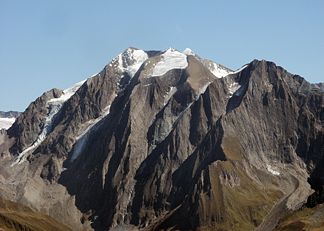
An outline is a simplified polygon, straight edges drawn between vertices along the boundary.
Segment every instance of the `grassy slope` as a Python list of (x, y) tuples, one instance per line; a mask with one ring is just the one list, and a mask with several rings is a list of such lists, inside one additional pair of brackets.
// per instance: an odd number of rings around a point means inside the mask
[[(255, 184), (244, 172), (241, 168), (236, 165), (231, 161), (224, 162), (220, 162), (217, 166), (209, 166), (210, 177), (212, 180), (212, 200), (208, 197), (202, 196), (200, 206), (205, 208), (200, 210), (208, 213), (201, 216), (212, 216), (216, 217), (215, 222), (216, 223), (201, 227), (200, 230), (233, 230), (247, 231), (254, 230), (256, 226), (260, 224), (264, 218), (272, 208), (273, 204), (281, 198), (283, 194), (270, 181), (267, 190), (261, 188), (260, 185)], [(240, 180), (240, 184), (236, 186), (223, 185), (219, 180), (219, 176), (221, 172), (225, 172), (234, 174), (238, 176)], [(206, 209), (206, 207), (210, 207), (210, 209)], [(216, 212), (217, 214), (212, 214)]]
[(318, 207), (310, 208), (304, 208), (291, 214), (290, 214), (283, 219), (282, 220), (276, 228), (275, 231), (323, 231), (324, 229), (324, 206), (323, 204), (321, 205), (316, 206)]
[(44, 231), (42, 230), (51, 231), (70, 231), (73, 230), (50, 217), (41, 213), (35, 212), (27, 207), (18, 204), (7, 200), (0, 199), (0, 231), (18, 231), (22, 230), (27, 231)]
[[(265, 174), (260, 174), (259, 179), (264, 185), (262, 186), (254, 182), (245, 172), (244, 167), (241, 163), (243, 150), (242, 150), (238, 140), (233, 137), (224, 137), (222, 147), (226, 156), (229, 161), (220, 162), (216, 165), (209, 165), (209, 171), (212, 188), (212, 194), (213, 200), (209, 200), (210, 198), (203, 199), (201, 204), (205, 207), (207, 205), (212, 206), (214, 200), (214, 208), (209, 211), (210, 212), (209, 217), (216, 210), (221, 219), (216, 219), (216, 223), (201, 227), (200, 230), (215, 230), (248, 231), (253, 230), (261, 223), (272, 207), (283, 195), (275, 181), (270, 177)], [(238, 179), (238, 185), (230, 185), (221, 183), (219, 177), (223, 172), (231, 178), (236, 176)]]

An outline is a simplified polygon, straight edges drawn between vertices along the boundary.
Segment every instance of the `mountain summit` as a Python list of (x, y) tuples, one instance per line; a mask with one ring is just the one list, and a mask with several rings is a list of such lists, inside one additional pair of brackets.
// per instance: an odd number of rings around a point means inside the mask
[(29, 105), (6, 132), (0, 134), (0, 152), (1, 156), (0, 175), (0, 197), (31, 208), (53, 218), (74, 230), (273, 230), (281, 218), (307, 204), (313, 206), (323, 202), (324, 96), (322, 85), (310, 84), (300, 76), (292, 74), (272, 62), (255, 60), (234, 71), (221, 65), (202, 58), (189, 49), (181, 52), (171, 48), (164, 51), (145, 51), (134, 48), (128, 48), (116, 57), (97, 74), (65, 90), (53, 89), (46, 92)]

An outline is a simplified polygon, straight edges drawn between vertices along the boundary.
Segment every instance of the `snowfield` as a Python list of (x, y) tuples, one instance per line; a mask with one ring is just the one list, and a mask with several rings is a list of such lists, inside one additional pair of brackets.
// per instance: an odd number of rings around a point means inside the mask
[(162, 54), (162, 57), (161, 61), (156, 64), (153, 70), (152, 76), (161, 76), (165, 74), (169, 71), (173, 69), (184, 69), (188, 66), (187, 57), (185, 54), (179, 52), (174, 49), (170, 48)]
[(15, 121), (17, 119), (13, 118), (0, 118), (0, 129), (6, 129), (6, 130), (10, 128)]

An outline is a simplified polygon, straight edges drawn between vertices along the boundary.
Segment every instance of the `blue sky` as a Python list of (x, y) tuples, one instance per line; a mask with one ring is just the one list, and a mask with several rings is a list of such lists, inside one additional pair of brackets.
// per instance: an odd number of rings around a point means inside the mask
[(173, 47), (179, 50), (189, 47), (201, 56), (215, 61), (233, 69), (238, 68), (256, 58), (270, 60), (292, 72), (301, 75), (311, 82), (324, 81), (324, 0), (305, 1), (300, 0), (270, 1), (251, 0), (243, 1), (224, 0), (178, 1), (174, 0), (156, 1), (140, 0), (136, 1), (62, 0), (49, 1), (39, 0), (0, 0), (0, 110), (23, 110), (35, 99), (45, 91), (55, 87), (63, 89), (101, 70), (111, 59), (130, 46), (146, 49), (162, 50)]

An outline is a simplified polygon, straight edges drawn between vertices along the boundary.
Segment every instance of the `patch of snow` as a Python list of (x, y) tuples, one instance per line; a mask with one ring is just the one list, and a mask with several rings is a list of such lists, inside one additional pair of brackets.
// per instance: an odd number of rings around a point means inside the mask
[[(232, 81), (228, 85), (228, 89), (230, 96), (234, 96), (233, 95), (237, 96), (241, 96), (243, 94), (244, 90), (247, 86), (241, 85), (237, 82), (232, 82), (234, 81), (233, 80), (229, 80)], [(229, 74), (235, 74), (240, 72), (248, 66), (249, 65), (245, 65), (243, 66), (239, 69)]]
[(216, 63), (212, 63), (211, 67), (208, 69), (218, 78), (222, 78), (230, 74), (235, 73), (231, 71), (230, 71), (225, 68), (224, 68)]
[[(92, 75), (91, 74), (90, 78), (97, 76), (99, 74), (100, 77), (100, 74), (98, 73), (96, 73)], [(111, 66), (111, 63), (108, 65)]]
[(58, 98), (54, 98), (48, 101), (49, 104), (62, 103), (63, 103), (68, 100), (71, 96), (75, 94), (75, 93), (82, 85), (86, 80), (84, 80), (77, 83), (71, 87), (67, 89), (63, 90), (63, 94)]
[(167, 103), (170, 99), (175, 93), (177, 90), (177, 88), (172, 86), (171, 86), (169, 90), (164, 96), (164, 105), (168, 104)]
[(17, 159), (13, 162), (11, 166), (13, 166), (17, 164), (19, 164), (26, 160), (27, 156), (25, 155), (30, 151), (37, 148), (45, 139), (48, 134), (52, 129), (52, 124), (54, 116), (55, 116), (60, 109), (62, 105), (60, 104), (58, 104), (54, 103), (56, 104), (51, 104), (51, 106), (49, 106), (49, 112), (46, 118), (42, 132), (39, 134), (36, 140), (31, 146), (27, 148), (22, 152), (18, 155)]
[(240, 88), (234, 92), (234, 95), (237, 96), (241, 96), (243, 94), (244, 90), (244, 86), (240, 86)]
[(233, 82), (229, 84), (228, 88), (230, 97), (234, 95), (235, 96), (241, 96), (243, 93), (246, 86), (245, 85), (241, 85), (237, 82)]
[(198, 93), (198, 97), (202, 94), (204, 94), (207, 88), (211, 83), (212, 82), (207, 82), (205, 85), (200, 88)]
[(0, 118), (0, 130), (3, 129), (7, 130), (8, 129), (10, 128), (15, 121), (17, 119), (13, 118)]
[(237, 82), (233, 82), (229, 84), (228, 88), (230, 95), (232, 95), (238, 91), (241, 87), (241, 85)]
[(141, 66), (148, 58), (148, 56), (146, 52), (142, 50), (140, 50), (128, 48), (126, 51), (121, 54), (118, 55), (118, 67), (122, 72), (126, 72), (130, 77), (133, 77)]
[(73, 149), (73, 151), (70, 161), (72, 162), (78, 158), (82, 152), (82, 151), (84, 148), (87, 142), (89, 137), (89, 133), (85, 133), (82, 137), (78, 139)]
[(189, 48), (185, 48), (185, 51), (184, 49), (183, 54), (187, 55), (191, 55), (195, 56), (195, 53)]
[(186, 55), (182, 53), (171, 48), (168, 49), (168, 50), (164, 52), (161, 56), (162, 57), (160, 61), (154, 66), (152, 76), (161, 76), (165, 74), (169, 71), (173, 69), (184, 69), (188, 66), (187, 57)]
[[(77, 136), (74, 148), (73, 147), (73, 152), (70, 161), (72, 162), (76, 160), (80, 155), (85, 146), (86, 145), (91, 133), (91, 131), (97, 127), (96, 125), (105, 117), (110, 113), (110, 106), (112, 105), (108, 105), (102, 112), (100, 116), (95, 119), (90, 120), (87, 122), (87, 126), (86, 129), (83, 130), (80, 135)], [(117, 96), (116, 94), (115, 97)]]
[(29, 152), (35, 149), (44, 141), (48, 134), (52, 131), (53, 127), (53, 121), (55, 116), (59, 111), (62, 107), (65, 102), (75, 93), (86, 80), (82, 80), (84, 81), (79, 82), (71, 87), (63, 91), (63, 94), (58, 98), (54, 98), (49, 100), (46, 104), (48, 111), (47, 117), (46, 117), (43, 128), (41, 132), (31, 146), (22, 151), (11, 165), (12, 166), (19, 164), (25, 161)]
[(229, 74), (235, 74), (240, 72), (248, 66), (249, 65), (245, 65), (235, 71)]
[(272, 174), (277, 176), (280, 175), (280, 172), (279, 172), (275, 170), (274, 169), (271, 165), (267, 164), (267, 170)]

